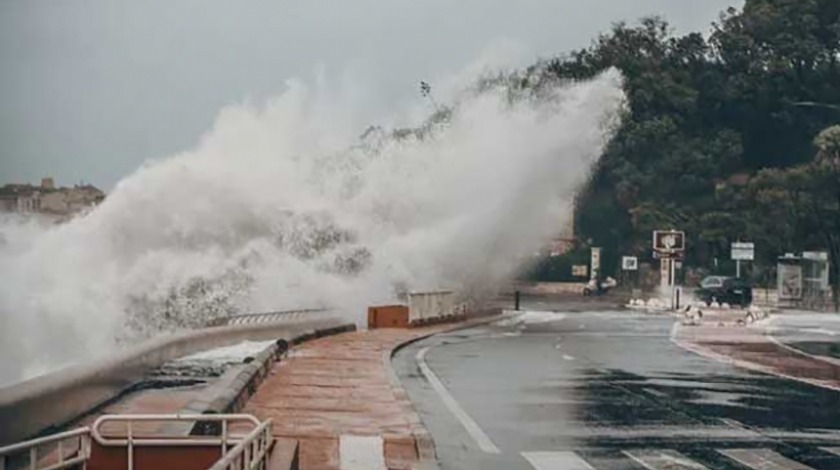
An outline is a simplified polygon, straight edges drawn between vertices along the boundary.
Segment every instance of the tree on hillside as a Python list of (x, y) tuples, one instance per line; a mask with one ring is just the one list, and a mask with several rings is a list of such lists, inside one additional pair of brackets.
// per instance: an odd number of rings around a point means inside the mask
[[(688, 232), (687, 264), (709, 266), (715, 258), (729, 258), (729, 243), (753, 233), (754, 217), (745, 217), (753, 200), (744, 195), (745, 180), (763, 169), (780, 169), (803, 164), (813, 159), (813, 136), (836, 121), (837, 110), (808, 103), (840, 103), (840, 3), (836, 0), (747, 0), (743, 10), (731, 9), (722, 14), (708, 42), (698, 32), (674, 38), (666, 21), (659, 18), (644, 18), (637, 27), (620, 23), (594, 41), (591, 47), (551, 61), (545, 72), (555, 79), (586, 79), (611, 66), (623, 71), (629, 107), (620, 129), (606, 150), (587, 187), (578, 198), (576, 219), (580, 237), (604, 247), (607, 253), (649, 254), (651, 229), (678, 228)], [(768, 262), (779, 254), (775, 250), (793, 239), (780, 236), (759, 247), (759, 254)]]
[[(581, 197), (577, 225), (585, 237), (613, 252), (649, 253), (650, 231), (663, 228), (681, 228), (694, 237), (700, 232), (699, 218), (715, 209), (714, 184), (740, 167), (741, 142), (738, 134), (717, 124), (714, 115), (715, 106), (709, 104), (705, 84), (715, 82), (715, 69), (708, 64), (709, 49), (700, 34), (670, 38), (668, 24), (660, 18), (646, 18), (637, 28), (618, 23), (609, 34), (602, 35), (590, 49), (578, 52), (566, 59), (553, 61), (549, 70), (558, 77), (577, 79), (591, 76), (605, 68), (615, 66), (624, 74), (630, 109), (620, 130), (605, 152), (590, 185)], [(710, 257), (701, 243), (689, 243), (689, 261)]]
[(804, 248), (825, 249), (829, 254), (830, 276), (835, 310), (840, 309), (840, 126), (833, 126), (822, 131), (814, 141), (818, 151), (816, 157), (809, 163), (785, 169), (770, 169), (761, 171), (751, 182), (749, 188), (753, 212), (752, 236), (757, 240), (778, 244), (784, 251), (800, 251)]
[(836, 0), (747, 0), (742, 12), (731, 8), (722, 15), (709, 42), (713, 54), (712, 59), (721, 69), (719, 88), (721, 118), (742, 135), (744, 144), (744, 160), (751, 168), (780, 167), (807, 162), (810, 158), (812, 136), (835, 121), (836, 111), (802, 105), (815, 102), (840, 103), (840, 3)]

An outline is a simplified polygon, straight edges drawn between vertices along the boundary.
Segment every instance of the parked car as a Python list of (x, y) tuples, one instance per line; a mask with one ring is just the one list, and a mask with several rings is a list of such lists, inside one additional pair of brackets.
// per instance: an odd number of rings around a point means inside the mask
[(708, 305), (713, 302), (717, 302), (721, 304), (726, 303), (732, 305), (738, 305), (744, 307), (749, 306), (752, 302), (752, 288), (747, 280), (740, 278), (721, 276), (708, 276), (701, 281), (700, 286), (695, 292), (695, 297)]

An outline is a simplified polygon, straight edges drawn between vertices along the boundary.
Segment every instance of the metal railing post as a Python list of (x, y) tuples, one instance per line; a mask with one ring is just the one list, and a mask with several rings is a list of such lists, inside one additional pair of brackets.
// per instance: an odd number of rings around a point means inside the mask
[(132, 425), (132, 421), (128, 420), (127, 423), (127, 445), (128, 467), (127, 465), (128, 470), (133, 470), (134, 466), (133, 465), (133, 438)]
[(223, 420), (222, 423), (221, 449), (221, 455), (222, 457), (226, 454), (227, 450), (227, 420)]
[(82, 468), (82, 470), (87, 470), (87, 462), (90, 456), (91, 452), (91, 444), (89, 435), (80, 436), (80, 440), (79, 444), (80, 450), (80, 455), (84, 457)]

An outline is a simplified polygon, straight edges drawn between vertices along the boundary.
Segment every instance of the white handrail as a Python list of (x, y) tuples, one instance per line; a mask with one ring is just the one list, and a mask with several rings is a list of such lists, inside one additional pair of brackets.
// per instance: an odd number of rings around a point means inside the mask
[[(122, 415), (102, 415), (93, 424), (91, 428), (91, 436), (102, 446), (120, 446), (128, 444), (128, 439), (117, 439), (104, 437), (99, 427), (108, 422), (140, 422), (161, 421), (222, 422), (222, 429), (226, 430), (228, 422), (237, 421), (251, 422), (255, 427), (260, 425), (260, 421), (252, 415), (246, 414), (126, 414)], [(209, 443), (219, 443), (219, 438), (190, 439), (182, 438), (170, 438), (158, 439), (133, 437), (134, 445), (205, 445)]]
[(234, 325), (244, 325), (260, 323), (278, 322), (283, 320), (296, 319), (302, 316), (313, 316), (317, 314), (331, 313), (333, 309), (317, 308), (311, 308), (309, 309), (302, 309), (278, 311), (255, 313), (238, 314), (221, 318), (213, 324)]
[[(90, 428), (84, 427), (30, 440), (0, 448), (0, 470), (5, 470), (7, 457), (27, 451), (29, 455), (29, 470), (59, 470), (82, 464), (82, 468), (86, 468), (86, 463), (90, 456)], [(39, 467), (39, 447), (54, 443), (57, 444), (58, 461), (44, 467)], [(72, 438), (79, 438), (79, 451), (74, 457), (65, 460), (63, 443)]]
[(232, 468), (253, 470), (267, 467), (268, 454), (272, 438), (271, 428), (272, 420), (268, 419), (253, 430), (238, 443), (235, 447), (212, 466), (209, 470), (228, 470)]
[[(25, 452), (29, 454), (29, 470), (61, 470), (81, 464), (85, 469), (91, 453), (91, 437), (100, 445), (108, 447), (123, 446), (127, 447), (128, 469), (134, 470), (134, 448), (142, 446), (196, 446), (219, 445), (221, 452), (220, 460), (212, 468), (228, 469), (239, 456), (243, 456), (248, 469), (255, 469), (267, 460), (271, 439), (271, 419), (261, 423), (254, 415), (244, 414), (132, 414), (128, 415), (104, 415), (97, 418), (91, 427), (84, 427), (47, 436), (15, 444), (0, 448), (0, 470), (6, 470), (7, 457)], [(189, 438), (137, 438), (133, 423), (151, 421), (169, 422), (174, 421), (209, 422), (221, 422), (221, 435), (217, 437)], [(101, 426), (110, 422), (124, 422), (126, 426), (126, 438), (110, 438), (102, 435)], [(39, 447), (52, 444), (57, 444), (58, 462), (39, 466)], [(244, 436), (230, 436), (229, 424), (233, 422), (245, 422), (255, 425), (253, 429)], [(64, 442), (73, 438), (79, 438), (79, 449), (75, 456), (65, 461)], [(235, 446), (228, 452), (228, 447), (233, 444)]]
[[(127, 446), (127, 470), (134, 470), (134, 447), (147, 446), (195, 446), (220, 445), (222, 458), (226, 455), (228, 445), (240, 443), (245, 440), (231, 439), (228, 430), (228, 423), (239, 421), (249, 422), (258, 428), (262, 425), (253, 415), (245, 414), (128, 414), (124, 415), (104, 415), (98, 418), (91, 427), (91, 435), (96, 442), (103, 446)], [(149, 422), (152, 421), (181, 421), (204, 422), (221, 422), (221, 436), (214, 438), (138, 438), (134, 436), (133, 427), (133, 422)], [(108, 438), (102, 435), (100, 428), (106, 422), (126, 422), (127, 435), (125, 439), (118, 439)], [(252, 430), (246, 437), (251, 435), (254, 431)]]

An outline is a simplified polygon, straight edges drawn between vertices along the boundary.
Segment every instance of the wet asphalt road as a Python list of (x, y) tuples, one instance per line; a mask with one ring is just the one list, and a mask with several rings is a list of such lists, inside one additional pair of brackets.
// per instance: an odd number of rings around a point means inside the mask
[[(433, 438), (443, 469), (681, 469), (810, 468), (823, 470), (840, 469), (840, 438), (840, 393), (776, 377), (745, 371), (686, 352), (669, 341), (674, 318), (628, 312), (593, 312), (579, 311), (548, 318), (532, 315), (532, 320), (555, 320), (541, 323), (497, 324), (440, 335), (406, 347), (393, 359), (397, 374)], [(425, 349), (424, 362), (467, 417), (480, 430), (471, 434), (419, 368), (417, 354)], [(474, 433), (483, 433), (499, 451), (498, 455), (481, 449)], [(564, 304), (531, 304), (524, 307), (564, 311)], [(781, 465), (750, 463), (757, 454)]]

